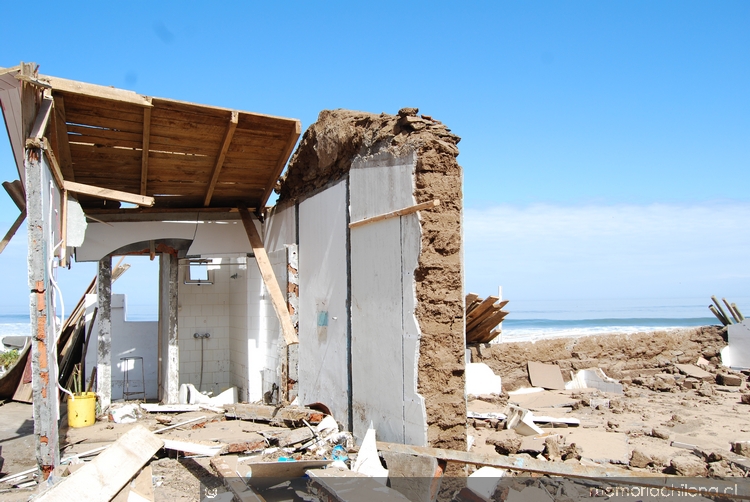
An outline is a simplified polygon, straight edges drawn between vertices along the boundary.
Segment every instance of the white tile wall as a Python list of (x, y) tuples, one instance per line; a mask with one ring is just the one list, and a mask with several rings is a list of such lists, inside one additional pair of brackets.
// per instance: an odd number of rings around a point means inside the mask
[[(194, 333), (210, 333), (211, 337), (203, 341), (203, 391), (213, 391), (215, 395), (231, 386), (237, 386), (239, 400), (251, 402), (262, 400), (264, 392), (271, 390), (273, 383), (279, 384), (279, 368), (278, 353), (280, 330), (276, 315), (254, 259), (247, 257), (247, 263), (225, 265), (214, 271), (213, 284), (200, 286), (184, 283), (184, 269), (180, 269), (179, 299), (178, 335), (180, 352), (180, 383), (193, 383), (197, 388), (200, 381), (201, 340), (193, 338)], [(269, 258), (277, 274), (284, 274), (286, 270), (286, 249), (269, 254)], [(286, 288), (286, 276), (282, 275), (280, 283), (283, 292)]]

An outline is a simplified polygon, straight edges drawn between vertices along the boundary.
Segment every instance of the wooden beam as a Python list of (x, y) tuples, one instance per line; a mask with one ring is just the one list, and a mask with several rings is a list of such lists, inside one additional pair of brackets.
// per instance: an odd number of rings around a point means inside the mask
[(290, 132), (287, 145), (284, 151), (277, 162), (274, 172), (274, 176), (270, 181), (264, 193), (260, 204), (261, 208), (264, 207), (273, 189), (287, 162), (300, 135), (301, 129), (300, 122), (295, 120), (295, 124)]
[(237, 128), (239, 113), (236, 111), (232, 111), (230, 120), (228, 124), (224, 139), (215, 162), (211, 179), (207, 189), (204, 201), (204, 206), (209, 206), (217, 182), (222, 168), (225, 157), (232, 140), (236, 126)]
[(0, 253), (2, 253), (25, 219), (26, 217), (26, 212), (24, 209), (17, 218), (0, 243)]
[(53, 101), (51, 97), (45, 96), (42, 101), (29, 137), (27, 141), (38, 144), (44, 135), (51, 115)]
[(143, 111), (143, 124), (142, 147), (141, 172), (141, 181), (140, 194), (145, 196), (147, 193), (147, 183), (150, 142), (151, 108), (146, 107)]
[(60, 168), (64, 178), (71, 181), (75, 181), (75, 178), (72, 166), (72, 159), (67, 128), (65, 107), (63, 95), (54, 95), (53, 98), (54, 99), (55, 121), (56, 148), (55, 154), (59, 156)]
[(60, 266), (66, 268), (67, 266), (67, 227), (68, 205), (68, 195), (67, 190), (63, 189), (61, 192), (62, 203), (61, 214), (61, 235), (60, 258)]
[(93, 460), (82, 467), (73, 475), (63, 479), (38, 497), (38, 502), (48, 502), (66, 500), (75, 500), (79, 502), (110, 500), (129, 482), (164, 444), (162, 440), (140, 425), (136, 425)]
[(473, 321), (482, 316), (486, 311), (491, 310), (495, 302), (499, 301), (499, 298), (495, 296), (490, 296), (483, 300), (480, 305), (473, 309), (470, 313), (466, 315), (466, 326), (471, 326)]
[(431, 209), (440, 205), (440, 199), (436, 199), (434, 200), (418, 204), (394, 211), (387, 213), (363, 219), (349, 224), (349, 228), (353, 228), (395, 217), (397, 217), (413, 213), (422, 210)]
[(65, 181), (64, 180), (61, 168), (55, 155), (53, 151), (45, 139), (43, 142), (43, 150), (49, 161), (49, 166), (57, 185), (59, 189), (63, 190)]
[(244, 226), (255, 255), (255, 259), (260, 271), (262, 278), (271, 298), (272, 304), (275, 310), (281, 326), (283, 336), (287, 345), (298, 343), (298, 338), (290, 316), (285, 298), (280, 288), (269, 260), (261, 238), (254, 224), (252, 216), (246, 208), (240, 206), (239, 211)]
[(149, 98), (128, 90), (75, 81), (51, 76), (40, 75), (39, 80), (48, 82), (53, 90), (113, 101), (132, 104), (144, 107), (151, 107), (153, 106)]
[(26, 202), (23, 184), (20, 180), (16, 180), (12, 182), (3, 182), (2, 184), (6, 191), (20, 210), (23, 211), (26, 209)]
[(143, 206), (154, 206), (154, 198), (149, 196), (145, 196), (114, 190), (68, 181), (64, 181), (63, 188), (74, 193), (80, 193), (106, 199), (131, 203)]
[[(626, 478), (630, 477), (639, 478), (654, 478), (657, 482), (660, 478), (665, 481), (675, 477), (663, 474), (638, 471), (632, 471), (622, 468), (598, 466), (588, 466), (558, 462), (541, 461), (533, 458), (516, 459), (505, 455), (476, 453), (453, 450), (381, 442), (377, 442), (377, 451), (402, 453), (412, 455), (423, 455), (458, 463), (497, 467), (515, 471), (582, 478)], [(648, 482), (644, 479), (637, 479), (638, 484)]]
[[(240, 477), (235, 469), (233, 470), (229, 465), (226, 458), (222, 457), (213, 457), (210, 462), (211, 466), (215, 469), (219, 476), (222, 480), (226, 488), (230, 490), (235, 500), (242, 502), (265, 502), (264, 498), (252, 488), (245, 483), (242, 477)], [(205, 494), (201, 494), (201, 501), (206, 499), (202, 497)]]

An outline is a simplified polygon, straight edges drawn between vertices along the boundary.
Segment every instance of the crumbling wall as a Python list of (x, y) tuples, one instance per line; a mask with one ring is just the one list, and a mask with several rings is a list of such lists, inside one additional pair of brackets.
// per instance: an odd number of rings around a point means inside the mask
[(457, 161), (459, 138), (441, 123), (425, 115), (417, 116), (418, 109), (404, 108), (397, 116), (340, 110), (323, 111), (316, 122), (305, 133), (278, 188), (279, 203), (300, 199), (348, 175), (354, 159), (373, 156), (387, 152), (399, 158), (415, 153), (414, 196), (417, 204), (439, 198), (442, 204), (433, 210), (420, 212), (421, 248), (417, 268), (414, 273), (414, 286), (417, 304), (415, 313), (420, 331), (418, 374), (418, 390), (425, 400), (428, 430), (428, 442), (431, 446), (464, 449), (466, 445), (466, 416), (464, 364), (464, 339), (461, 219), (462, 203), (462, 171)]
[(717, 326), (707, 326), (682, 330), (627, 334), (614, 334), (541, 340), (534, 343), (528, 342), (485, 344), (471, 347), (473, 362), (485, 362), (502, 380), (504, 391), (530, 386), (527, 369), (527, 361), (558, 364), (566, 381), (570, 379), (569, 372), (598, 366), (609, 376), (619, 379), (637, 376), (643, 371), (670, 367), (674, 364), (695, 364), (700, 356), (718, 365), (720, 349), (726, 345), (724, 336), (727, 329)]

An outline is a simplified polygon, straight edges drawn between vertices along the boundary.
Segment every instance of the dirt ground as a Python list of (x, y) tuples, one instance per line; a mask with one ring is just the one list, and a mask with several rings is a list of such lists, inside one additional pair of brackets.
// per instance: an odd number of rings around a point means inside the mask
[[(721, 368), (715, 355), (722, 344), (721, 329), (699, 330), (675, 335), (651, 334), (651, 347), (660, 347), (661, 352), (632, 346), (633, 336), (548, 342), (568, 349), (573, 361), (597, 361), (597, 367), (606, 367), (611, 373), (618, 372), (624, 393), (606, 393), (595, 389), (557, 390), (468, 397), (468, 433), (471, 452), (561, 462), (621, 469), (624, 475), (655, 473), (734, 479), (747, 476), (750, 466), (748, 443), (732, 452), (733, 443), (750, 442), (750, 399), (748, 374)], [(164, 438), (203, 444), (249, 444), (264, 440), (260, 432), (278, 432), (290, 429), (242, 420), (228, 420), (220, 413), (203, 411), (165, 415), (143, 413), (136, 422), (152, 431), (199, 417), (203, 418), (160, 434)], [(225, 490), (206, 457), (188, 456), (162, 448), (151, 461), (155, 501), (200, 501), (201, 485), (221, 495)], [(4, 458), (3, 475), (35, 467), (32, 405), (8, 402), (0, 406), (0, 444)], [(112, 443), (135, 425), (99, 421), (89, 428), (67, 428), (64, 408), (61, 431), (62, 458)], [(579, 425), (558, 426), (540, 423), (543, 433), (537, 436), (521, 436), (514, 430), (504, 430), (504, 422), (491, 416), (507, 412), (507, 404), (514, 404), (538, 416), (580, 420)], [(534, 347), (501, 346), (483, 347), (484, 359), (489, 362), (494, 351), (499, 360), (510, 361), (506, 355), (514, 352), (532, 359)], [(24, 501), (45, 488), (43, 484), (23, 489), (3, 485), (0, 478), (0, 500)], [(683, 364), (698, 363), (706, 373), (699, 377), (685, 375)], [(516, 387), (522, 379), (516, 363), (506, 363), (506, 370), (515, 374)], [(278, 500), (301, 500), (294, 488)], [(471, 473), (476, 467), (449, 471), (452, 476)], [(566, 357), (559, 357), (560, 367), (576, 368)], [(540, 344), (540, 353), (552, 356), (548, 345)]]

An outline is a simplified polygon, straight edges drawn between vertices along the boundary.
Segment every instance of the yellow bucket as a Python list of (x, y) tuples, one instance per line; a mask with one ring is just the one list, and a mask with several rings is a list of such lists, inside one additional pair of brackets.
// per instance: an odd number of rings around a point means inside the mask
[(93, 392), (85, 392), (82, 395), (68, 398), (67, 404), (68, 408), (68, 425), (74, 428), (78, 428), (90, 426), (94, 424), (96, 420), (95, 412), (96, 400), (96, 394)]

